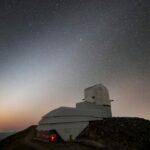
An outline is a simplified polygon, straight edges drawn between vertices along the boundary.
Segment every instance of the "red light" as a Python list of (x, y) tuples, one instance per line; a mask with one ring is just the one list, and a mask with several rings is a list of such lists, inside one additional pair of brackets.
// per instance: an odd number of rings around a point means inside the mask
[(57, 138), (57, 135), (55, 133), (51, 133), (49, 138), (50, 140), (50, 142), (55, 142)]

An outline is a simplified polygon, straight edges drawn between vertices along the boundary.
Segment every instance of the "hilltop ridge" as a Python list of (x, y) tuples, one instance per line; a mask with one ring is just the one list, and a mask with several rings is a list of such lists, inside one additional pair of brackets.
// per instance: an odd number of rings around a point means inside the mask
[(103, 120), (95, 121), (90, 122), (89, 124), (77, 138), (77, 142), (72, 142), (48, 143), (35, 140), (36, 134), (36, 125), (30, 127), (22, 131), (8, 137), (0, 142), (0, 146), (1, 150), (20, 150), (18, 149), (25, 150), (29, 149), (34, 150), (40, 150), (44, 149), (45, 150), (50, 149), (57, 150), (61, 149), (62, 150), (76, 150), (74, 149), (83, 150), (90, 150), (95, 149), (116, 150), (149, 150), (150, 146), (150, 121), (144, 119), (138, 118), (129, 118), (125, 117), (117, 118), (119, 117), (115, 117), (111, 118), (108, 118)]

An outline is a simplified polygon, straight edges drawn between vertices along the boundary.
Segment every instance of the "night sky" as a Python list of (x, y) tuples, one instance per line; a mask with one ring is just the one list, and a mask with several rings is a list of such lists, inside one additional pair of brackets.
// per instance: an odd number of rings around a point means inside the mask
[(113, 116), (119, 116), (140, 117), (150, 119), (150, 0), (0, 0), (0, 131), (4, 131), (20, 129), (24, 128), (32, 124), (36, 124), (44, 114), (53, 109), (60, 106), (73, 106), (83, 98), (83, 89), (98, 83), (104, 84), (110, 91), (110, 97), (115, 100), (112, 104), (112, 110)]

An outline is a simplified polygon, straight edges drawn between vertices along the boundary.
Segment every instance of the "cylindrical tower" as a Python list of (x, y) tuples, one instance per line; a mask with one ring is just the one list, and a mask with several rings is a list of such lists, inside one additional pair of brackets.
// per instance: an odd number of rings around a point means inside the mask
[(109, 93), (107, 88), (101, 84), (96, 84), (98, 85), (95, 85), (85, 89), (84, 92), (84, 100), (88, 102), (97, 104), (98, 105), (109, 105), (109, 106), (111, 105), (111, 101), (109, 97)]

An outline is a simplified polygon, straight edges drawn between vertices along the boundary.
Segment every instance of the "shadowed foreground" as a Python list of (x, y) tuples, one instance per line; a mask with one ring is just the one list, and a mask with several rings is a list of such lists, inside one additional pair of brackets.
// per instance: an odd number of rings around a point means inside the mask
[(116, 150), (149, 150), (150, 146), (150, 121), (138, 118), (109, 118), (111, 119), (106, 119), (99, 121), (90, 122), (89, 126), (79, 135), (76, 142), (58, 143), (48, 143), (39, 141), (35, 139), (36, 135), (36, 126), (32, 126), (23, 131), (17, 133), (13, 135), (8, 137), (0, 142), (0, 149), (3, 150), (21, 150), (46, 150), (50, 149), (57, 150), (91, 150), (95, 149)]

